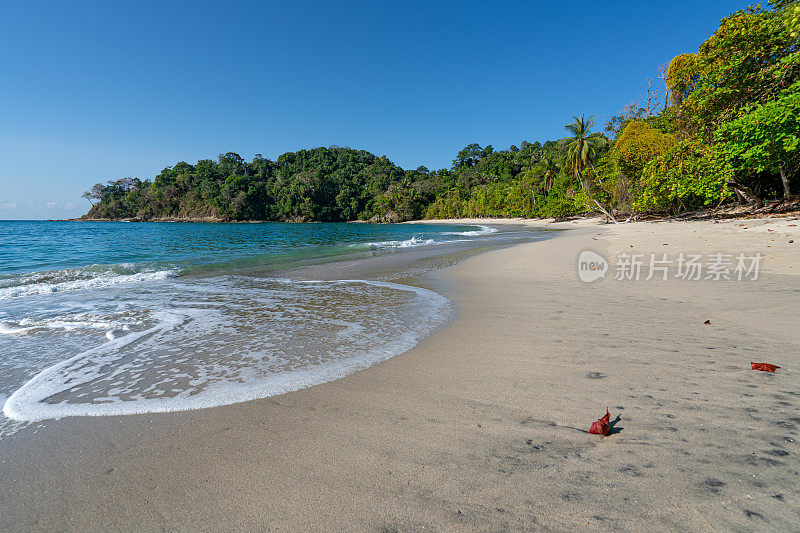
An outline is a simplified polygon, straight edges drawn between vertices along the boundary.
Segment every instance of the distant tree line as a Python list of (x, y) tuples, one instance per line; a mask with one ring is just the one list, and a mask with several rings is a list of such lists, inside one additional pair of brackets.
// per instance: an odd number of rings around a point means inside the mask
[(181, 162), (150, 179), (123, 178), (97, 185), (83, 195), (94, 204), (86, 217), (115, 219), (206, 218), (229, 220), (338, 221), (358, 220), (395, 221), (425, 218), (501, 216), (562, 217), (598, 210), (610, 216), (647, 212), (673, 213), (734, 201), (761, 206), (766, 199), (788, 197), (800, 189), (800, 6), (797, 1), (776, 0), (766, 9), (751, 7), (728, 16), (695, 53), (679, 54), (661, 72), (667, 91), (659, 92), (648, 79), (643, 96), (606, 122), (604, 132), (594, 131), (594, 119), (578, 115), (566, 126), (567, 137), (542, 143), (525, 141), (504, 151), (472, 143), (458, 152), (449, 169), (431, 171), (424, 167), (406, 171), (386, 158), (361, 150), (334, 146), (282, 154), (275, 162), (258, 155), (249, 163), (233, 152), (192, 164)]
[(404, 170), (384, 157), (378, 157), (366, 151), (340, 147), (329, 147), (283, 154), (274, 162), (257, 154), (250, 163), (234, 153), (221, 154), (217, 160), (202, 160), (193, 165), (183, 162), (166, 168), (151, 180), (126, 178), (96, 185), (84, 195), (94, 203), (87, 216), (91, 218), (135, 218), (144, 220), (162, 218), (212, 218), (231, 220), (337, 221), (363, 219), (408, 219), (423, 216), (425, 207), (436, 194), (432, 174), (422, 167), (413, 171)]

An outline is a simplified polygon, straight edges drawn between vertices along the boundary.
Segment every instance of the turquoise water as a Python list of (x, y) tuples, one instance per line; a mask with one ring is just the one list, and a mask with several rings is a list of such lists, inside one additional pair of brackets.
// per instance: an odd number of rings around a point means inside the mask
[(242, 263), (278, 262), (317, 257), (345, 255), (359, 250), (412, 247), (466, 239), (491, 231), (477, 226), (445, 226), (422, 224), (389, 224), (385, 225), (342, 223), (300, 224), (278, 223), (215, 224), (207, 223), (52, 222), (44, 221), (0, 221), (0, 276), (38, 271), (50, 271), (94, 265), (134, 265), (140, 269), (156, 265), (169, 265), (184, 268)]
[(69, 416), (92, 416), (161, 412), (210, 407), (283, 393), (338, 378), (408, 350), (452, 317), (455, 310), (447, 299), (429, 290), (392, 283), (354, 279), (333, 281), (286, 279), (287, 267), (358, 258), (368, 261), (426, 250), (446, 250), (460, 246), (479, 246), (508, 235), (485, 226), (255, 223), (250, 224), (26, 222), (0, 221), (0, 402), (5, 416), (0, 417), (0, 438), (34, 421)]

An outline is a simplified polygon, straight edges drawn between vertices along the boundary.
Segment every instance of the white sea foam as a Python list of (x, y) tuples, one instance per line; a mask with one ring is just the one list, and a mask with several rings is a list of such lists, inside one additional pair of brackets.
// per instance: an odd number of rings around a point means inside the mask
[(34, 328), (29, 327), (17, 327), (11, 326), (9, 322), (0, 322), (0, 335), (21, 335), (26, 333)]
[(160, 280), (177, 275), (178, 271), (174, 269), (148, 272), (138, 272), (130, 274), (116, 274), (110, 271), (93, 274), (76, 270), (51, 273), (47, 276), (40, 274), (34, 274), (22, 276), (13, 285), (0, 288), (0, 300), (6, 300), (12, 298), (60, 292), (100, 288), (120, 284)]
[(406, 248), (431, 245), (434, 244), (442, 244), (432, 239), (417, 238), (419, 237), (414, 236), (406, 240), (397, 240), (374, 242), (364, 243), (368, 246), (376, 248)]
[[(180, 324), (185, 318), (180, 315), (162, 312), (155, 315), (159, 321), (158, 325), (142, 331), (130, 334), (118, 339), (113, 339), (96, 348), (87, 351), (48, 368), (38, 374), (8, 398), (4, 404), (3, 413), (11, 419), (23, 421), (33, 421), (66, 416), (73, 414), (87, 414), (94, 405), (90, 404), (74, 406), (65, 412), (58, 409), (58, 404), (52, 405), (41, 401), (64, 390), (63, 387), (75, 387), (98, 377), (103, 370), (104, 365), (113, 364), (120, 349), (144, 337)], [(74, 368), (77, 361), (81, 365)]]
[(148, 303), (160, 309), (151, 313), (148, 326), (135, 331), (122, 331), (114, 320), (106, 320), (105, 343), (41, 370), (7, 399), (2, 411), (11, 419), (27, 422), (69, 416), (98, 416), (186, 410), (235, 403), (288, 392), (339, 378), (406, 351), (452, 315), (450, 301), (429, 290), (391, 283), (353, 280), (318, 282), (255, 279), (228, 275), (222, 278), (183, 283), (169, 282), (159, 291), (148, 291)]
[(459, 232), (446, 232), (443, 234), (450, 235), (471, 236), (471, 237), (488, 235), (497, 232), (498, 229), (487, 226), (477, 226), (481, 229), (475, 230), (471, 230)]
[(74, 313), (68, 316), (57, 315), (52, 317), (34, 319), (27, 317), (15, 322), (10, 320), (0, 321), (0, 335), (20, 335), (45, 329), (58, 329), (66, 331), (87, 330), (120, 331), (126, 331), (139, 322), (128, 320), (111, 320), (107, 318), (102, 318), (89, 313)]
[[(410, 248), (423, 246), (449, 244), (460, 242), (465, 242), (469, 239), (453, 239), (437, 240), (433, 238), (425, 238), (417, 236), (404, 240), (397, 240), (370, 242), (363, 244), (369, 247), (382, 249), (401, 248)], [(497, 229), (487, 226), (478, 226), (478, 230), (470, 230), (458, 232), (444, 232), (440, 235), (455, 235), (465, 237), (476, 237), (488, 235), (495, 233)], [(361, 244), (354, 244), (350, 246), (364, 246)]]

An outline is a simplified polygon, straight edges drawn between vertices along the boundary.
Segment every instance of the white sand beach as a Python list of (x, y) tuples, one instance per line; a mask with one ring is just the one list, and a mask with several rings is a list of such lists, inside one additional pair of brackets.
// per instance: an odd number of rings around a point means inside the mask
[[(561, 223), (509, 221), (567, 230), (548, 240), (489, 252), (411, 280), (451, 297), (460, 310), (455, 321), (410, 351), (338, 381), (271, 398), (223, 407), (177, 413), (47, 421), (0, 444), (0, 530), (350, 530), (365, 531), (578, 529), (791, 531), (800, 524), (800, 373), (800, 341), (797, 335), (800, 300), (800, 220), (774, 219), (604, 225), (591, 221)], [(578, 279), (577, 257), (589, 248), (612, 260), (621, 253), (763, 254), (758, 280), (615, 280), (613, 266), (602, 280), (585, 284)], [(615, 424), (610, 437), (587, 434), (590, 425), (608, 407)], [(751, 370), (750, 361), (773, 363), (782, 367), (774, 374)]]

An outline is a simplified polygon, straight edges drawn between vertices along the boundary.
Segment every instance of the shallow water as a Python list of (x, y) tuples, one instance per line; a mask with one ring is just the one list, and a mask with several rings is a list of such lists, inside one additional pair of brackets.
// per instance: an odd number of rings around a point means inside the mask
[(0, 417), (0, 437), (9, 435), (30, 422), (51, 418), (173, 411), (221, 405), (270, 396), (335, 379), (408, 350), (451, 318), (455, 312), (447, 299), (427, 289), (371, 280), (287, 279), (280, 273), (310, 265), (319, 273), (320, 266), (359, 261), (363, 264), (409, 256), (410, 251), (474, 248), (521, 238), (518, 234), (473, 226), (328, 224), (168, 224), (0, 222), (0, 400), (5, 416)]

